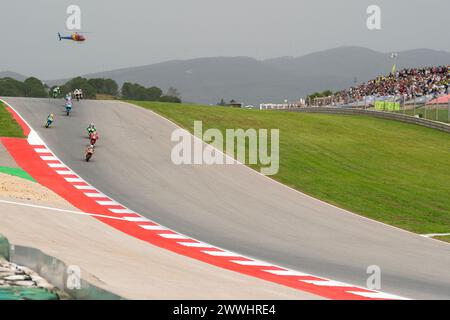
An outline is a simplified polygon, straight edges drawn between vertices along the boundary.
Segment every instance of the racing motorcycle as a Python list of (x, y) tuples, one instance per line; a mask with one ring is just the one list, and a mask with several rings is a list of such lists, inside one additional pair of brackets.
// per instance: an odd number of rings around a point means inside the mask
[(96, 132), (96, 129), (88, 128), (87, 129), (87, 135), (90, 140), (92, 134)]
[(55, 87), (52, 92), (52, 97), (55, 99), (60, 95), (61, 91), (60, 92), (60, 87)]
[(47, 120), (45, 124), (45, 128), (49, 128), (52, 124), (54, 121), (53, 119), (49, 118), (47, 118)]
[(92, 145), (88, 147), (85, 154), (85, 158), (86, 162), (89, 162), (91, 159), (95, 151), (94, 146)]
[(99, 137), (96, 131), (95, 131), (91, 133), (90, 134), (89, 136), (91, 145), (94, 146), (99, 138)]
[(74, 94), (78, 102), (82, 99), (83, 99), (83, 94), (81, 89), (76, 89), (74, 92)]
[(72, 103), (67, 101), (65, 105), (66, 111), (67, 116), (69, 116), (72, 109)]

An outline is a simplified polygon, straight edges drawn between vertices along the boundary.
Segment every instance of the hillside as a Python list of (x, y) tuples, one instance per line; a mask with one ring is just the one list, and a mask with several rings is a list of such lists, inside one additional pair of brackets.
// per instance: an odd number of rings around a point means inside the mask
[[(286, 57), (264, 60), (258, 60), (246, 57), (218, 57), (171, 61), (139, 67), (128, 68), (86, 75), (88, 77), (99, 77), (112, 78), (120, 84), (126, 81), (139, 83), (146, 86), (155, 85), (164, 89), (174, 85), (181, 93), (184, 101), (212, 104), (217, 103), (221, 98), (238, 100), (248, 104), (258, 104), (262, 102), (277, 102), (285, 99), (294, 100), (303, 97), (312, 92), (327, 89), (338, 90), (346, 88), (354, 84), (355, 79), (360, 83), (390, 72), (392, 64), (389, 53), (383, 53), (360, 47), (341, 47), (298, 57)], [(426, 49), (417, 49), (399, 53), (398, 68), (450, 64), (450, 53)], [(61, 81), (46, 81), (50, 84), (61, 83)]]
[(23, 81), (27, 79), (28, 77), (21, 74), (9, 71), (0, 71), (0, 78), (6, 78), (8, 77), (19, 81)]

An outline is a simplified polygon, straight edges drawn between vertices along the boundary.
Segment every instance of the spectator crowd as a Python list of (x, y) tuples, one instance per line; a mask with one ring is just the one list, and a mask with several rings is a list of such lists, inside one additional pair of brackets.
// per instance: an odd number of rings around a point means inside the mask
[(387, 97), (396, 97), (405, 101), (418, 97), (430, 96), (435, 97), (439, 95), (449, 93), (450, 73), (450, 66), (404, 69), (393, 74), (392, 73), (387, 76), (382, 76), (362, 84), (343, 91), (337, 92), (333, 95), (333, 102), (338, 104), (345, 103), (349, 103), (359, 101), (363, 101), (368, 98)]

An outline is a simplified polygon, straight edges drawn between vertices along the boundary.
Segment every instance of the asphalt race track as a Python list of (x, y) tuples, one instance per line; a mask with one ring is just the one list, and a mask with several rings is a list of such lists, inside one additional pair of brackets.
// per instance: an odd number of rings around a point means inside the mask
[[(109, 196), (152, 220), (186, 235), (250, 257), (316, 275), (365, 287), (368, 276), (367, 268), (373, 265), (380, 266), (382, 274), (381, 291), (415, 299), (450, 299), (450, 245), (411, 234), (349, 213), (301, 194), (272, 181), (241, 165), (217, 166), (177, 166), (171, 163), (170, 154), (174, 143), (170, 141), (170, 135), (177, 126), (147, 110), (113, 101), (90, 101), (74, 102), (73, 112), (69, 118), (65, 116), (63, 100), (8, 98), (4, 99), (13, 106), (38, 133), (60, 159), (87, 181)], [(83, 161), (84, 150), (89, 143), (85, 129), (90, 122), (95, 122), (100, 138), (94, 159), (89, 164)], [(55, 126), (46, 130), (43, 125), (49, 112), (56, 115)]]

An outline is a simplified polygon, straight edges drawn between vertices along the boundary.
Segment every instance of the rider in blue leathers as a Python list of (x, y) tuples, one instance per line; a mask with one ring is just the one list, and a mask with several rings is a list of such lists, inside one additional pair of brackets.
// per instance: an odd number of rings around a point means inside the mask
[(48, 128), (54, 121), (54, 114), (50, 114), (47, 118), (46, 127)]

